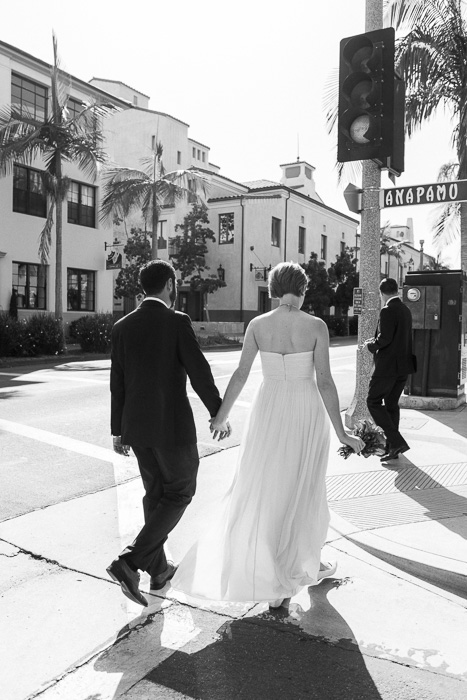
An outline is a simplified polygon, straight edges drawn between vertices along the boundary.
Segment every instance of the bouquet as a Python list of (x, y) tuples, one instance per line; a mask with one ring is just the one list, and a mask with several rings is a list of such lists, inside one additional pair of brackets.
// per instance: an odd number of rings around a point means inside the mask
[[(357, 422), (352, 434), (360, 438), (365, 442), (365, 446), (359, 454), (366, 458), (372, 455), (382, 455), (385, 451), (386, 440), (385, 435), (382, 429), (369, 420), (365, 419)], [(354, 450), (349, 445), (343, 445), (338, 450), (339, 455), (346, 459), (352, 454), (354, 454)]]

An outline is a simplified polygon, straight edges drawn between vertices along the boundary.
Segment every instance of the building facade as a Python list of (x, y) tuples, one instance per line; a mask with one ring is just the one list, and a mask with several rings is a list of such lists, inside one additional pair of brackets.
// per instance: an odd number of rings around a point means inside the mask
[[(48, 264), (42, 265), (38, 256), (39, 237), (46, 221), (48, 202), (43, 190), (40, 174), (45, 165), (37, 159), (31, 166), (15, 164), (12, 173), (0, 179), (0, 310), (9, 310), (13, 289), (19, 316), (24, 317), (41, 311), (54, 311), (55, 295), (55, 242), (53, 233)], [(113, 302), (112, 272), (106, 270), (105, 241), (112, 236), (111, 227), (103, 226), (99, 221), (100, 181), (92, 181), (74, 164), (66, 163), (64, 171), (71, 181), (66, 201), (63, 206), (63, 277), (62, 282), (64, 318), (68, 322), (86, 313), (112, 310)], [(0, 41), (0, 106), (13, 105), (18, 112), (26, 110), (40, 121), (45, 119), (50, 109), (51, 65)], [(68, 106), (69, 111), (82, 109), (83, 103), (109, 101), (109, 95), (82, 81), (68, 76), (69, 89)], [(112, 102), (125, 111), (129, 105), (124, 101), (112, 98)]]
[[(270, 308), (267, 287), (267, 271), (281, 261), (307, 262), (313, 252), (329, 266), (346, 247), (351, 247), (356, 238), (358, 221), (326, 205), (316, 192), (313, 166), (302, 160), (280, 165), (282, 175), (278, 181), (237, 182), (221, 174), (219, 166), (210, 162), (210, 147), (189, 136), (189, 125), (176, 117), (150, 109), (148, 96), (118, 81), (94, 78), (88, 83), (69, 76), (69, 110), (78, 109), (83, 102), (111, 100), (119, 109), (102, 124), (109, 165), (142, 169), (142, 161), (149, 156), (158, 142), (163, 143), (163, 160), (166, 171), (196, 169), (205, 177), (208, 189), (207, 202), (210, 228), (215, 232), (217, 241), (208, 243), (206, 262), (210, 269), (207, 273), (225, 276), (226, 286), (208, 296), (208, 311), (203, 307), (202, 300), (185, 284), (180, 285), (179, 308), (188, 312), (194, 320), (247, 321)], [(66, 164), (66, 174), (72, 181), (63, 210), (63, 297), (64, 319), (69, 322), (82, 315), (106, 310), (122, 316), (130, 307), (114, 297), (114, 286), (124, 244), (132, 226), (146, 227), (140, 214), (136, 213), (124, 221), (102, 224), (99, 215), (99, 204), (102, 197), (102, 180), (91, 182), (74, 164)], [(44, 164), (37, 160), (31, 167), (15, 164), (13, 173), (0, 179), (0, 309), (8, 310), (13, 290), (16, 294), (20, 317), (42, 311), (54, 311), (55, 245), (53, 238), (48, 265), (41, 265), (38, 255), (38, 239), (45, 222), (48, 202), (41, 189), (40, 174)], [(50, 65), (0, 41), (0, 104), (24, 106), (40, 119), (47, 113), (50, 97)], [(182, 201), (175, 208), (162, 207), (158, 227), (159, 255), (166, 260), (177, 256), (172, 241), (190, 206)]]

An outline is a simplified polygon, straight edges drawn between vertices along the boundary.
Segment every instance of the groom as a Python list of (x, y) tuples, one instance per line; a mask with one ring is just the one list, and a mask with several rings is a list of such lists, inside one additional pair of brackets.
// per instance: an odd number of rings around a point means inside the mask
[(147, 606), (147, 599), (139, 592), (140, 570), (150, 573), (150, 590), (160, 590), (173, 576), (177, 567), (165, 557), (164, 545), (168, 535), (177, 524), (195, 492), (199, 461), (195, 425), (186, 390), (187, 374), (194, 389), (213, 418), (222, 403), (209, 366), (200, 348), (188, 316), (173, 309), (176, 299), (176, 279), (174, 269), (168, 262), (159, 259), (148, 262), (140, 270), (140, 283), (146, 296), (139, 307), (114, 325), (112, 335), (110, 387), (111, 391), (111, 427), (115, 452), (128, 456), (131, 445), (137, 459), (145, 491), (143, 502), (145, 524), (132, 544), (128, 545), (106, 570), (121, 586), (123, 593), (134, 602)]
[(377, 330), (373, 339), (368, 339), (364, 344), (370, 352), (374, 354), (374, 370), (370, 380), (367, 402), (367, 406), (374, 421), (385, 433), (387, 442), (385, 454), (381, 457), (381, 461), (388, 461), (398, 459), (399, 455), (408, 450), (409, 446), (399, 431), (400, 412), (398, 403), (408, 376), (416, 371), (415, 358), (412, 352), (412, 319), (410, 310), (401, 300), (398, 294), (398, 284), (394, 278), (386, 278), (381, 281), (379, 288), (382, 305)]

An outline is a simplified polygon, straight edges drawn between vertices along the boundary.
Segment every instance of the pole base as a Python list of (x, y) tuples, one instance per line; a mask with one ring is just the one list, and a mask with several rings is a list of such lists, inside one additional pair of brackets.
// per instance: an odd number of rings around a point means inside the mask
[(464, 392), (463, 394), (456, 397), (432, 397), (408, 395), (401, 395), (399, 402), (399, 406), (402, 408), (426, 410), (454, 410), (466, 403), (466, 396)]

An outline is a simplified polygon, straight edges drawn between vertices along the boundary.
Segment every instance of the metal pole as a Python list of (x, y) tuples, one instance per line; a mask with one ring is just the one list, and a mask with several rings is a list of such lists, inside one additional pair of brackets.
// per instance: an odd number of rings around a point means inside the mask
[[(362, 187), (363, 191), (360, 246), (360, 270), (359, 285), (363, 290), (363, 306), (359, 321), (355, 395), (345, 415), (345, 425), (352, 429), (358, 420), (369, 417), (366, 401), (369, 381), (373, 364), (373, 356), (368, 350), (359, 348), (366, 338), (373, 337), (376, 329), (380, 307), (379, 289), (380, 275), (380, 214), (379, 193), (381, 185), (381, 175), (379, 167), (371, 161), (363, 161)], [(372, 31), (383, 27), (383, 0), (366, 0), (366, 22), (365, 31)]]

